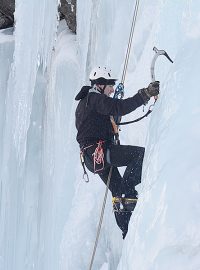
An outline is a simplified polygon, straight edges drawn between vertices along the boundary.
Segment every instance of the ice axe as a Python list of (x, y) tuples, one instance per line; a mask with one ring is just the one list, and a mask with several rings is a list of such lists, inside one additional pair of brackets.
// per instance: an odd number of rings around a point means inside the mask
[[(155, 46), (153, 49), (155, 52), (155, 54), (152, 60), (151, 67), (151, 79), (153, 83), (155, 80), (155, 73), (154, 71), (155, 67), (155, 63), (158, 57), (158, 56), (162, 55), (166, 56), (168, 60), (172, 63), (173, 63), (172, 59), (169, 56), (165, 50), (158, 50)], [(158, 98), (158, 97), (157, 95), (155, 98), (155, 102)]]

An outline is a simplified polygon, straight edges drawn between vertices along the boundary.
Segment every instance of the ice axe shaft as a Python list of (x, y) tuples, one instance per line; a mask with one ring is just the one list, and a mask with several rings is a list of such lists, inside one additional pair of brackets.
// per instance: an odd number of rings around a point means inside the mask
[(158, 57), (158, 56), (162, 55), (166, 56), (169, 61), (173, 63), (173, 61), (172, 60), (166, 52), (167, 51), (162, 50), (158, 50), (155, 46), (153, 49), (155, 52), (155, 54), (152, 60), (151, 67), (151, 79), (153, 83), (155, 80), (155, 73), (154, 71), (155, 67), (155, 63)]

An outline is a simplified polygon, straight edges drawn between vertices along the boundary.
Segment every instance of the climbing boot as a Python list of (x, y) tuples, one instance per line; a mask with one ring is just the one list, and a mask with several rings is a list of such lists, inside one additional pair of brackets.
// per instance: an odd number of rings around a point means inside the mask
[(131, 212), (133, 211), (135, 207), (137, 202), (137, 198), (132, 198), (118, 197), (114, 197), (112, 198), (113, 208), (114, 212)]

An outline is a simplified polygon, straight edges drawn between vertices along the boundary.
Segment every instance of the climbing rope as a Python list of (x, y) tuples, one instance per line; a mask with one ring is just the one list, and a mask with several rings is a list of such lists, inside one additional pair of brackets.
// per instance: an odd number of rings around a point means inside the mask
[(133, 17), (131, 28), (128, 44), (126, 55), (125, 59), (123, 72), (122, 75), (121, 83), (124, 85), (126, 74), (128, 64), (131, 48), (133, 37), (134, 32), (136, 23), (137, 16), (139, 4), (139, 0), (136, 0), (134, 12)]
[(100, 234), (102, 224), (103, 220), (104, 213), (107, 199), (108, 192), (111, 178), (112, 174), (113, 167), (111, 166), (109, 173), (107, 182), (106, 189), (103, 202), (101, 211), (100, 218), (97, 231), (96, 238), (94, 246), (92, 255), (90, 264), (89, 269), (90, 270), (92, 269), (93, 264), (96, 251), (97, 247)]

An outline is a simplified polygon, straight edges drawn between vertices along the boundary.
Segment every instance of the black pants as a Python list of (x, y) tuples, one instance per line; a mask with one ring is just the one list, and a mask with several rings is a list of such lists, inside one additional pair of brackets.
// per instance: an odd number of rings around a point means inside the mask
[[(122, 197), (122, 195), (128, 198), (136, 198), (137, 193), (134, 187), (141, 182), (141, 176), (143, 160), (145, 149), (142, 147), (126, 145), (103, 145), (104, 151), (104, 160), (105, 162), (103, 170), (98, 172), (99, 175), (105, 184), (107, 183), (110, 167), (113, 166), (113, 169), (109, 187), (113, 197)], [(116, 221), (123, 233), (124, 238), (128, 230), (128, 225), (132, 212), (115, 212)], [(88, 169), (92, 172), (94, 172), (93, 154), (97, 146), (96, 144), (91, 147), (87, 148), (84, 153), (85, 163)], [(127, 166), (126, 167), (123, 177), (122, 177), (119, 172), (118, 168), (123, 166)]]

